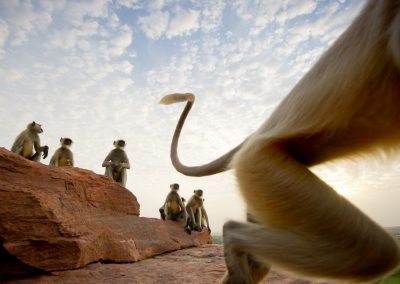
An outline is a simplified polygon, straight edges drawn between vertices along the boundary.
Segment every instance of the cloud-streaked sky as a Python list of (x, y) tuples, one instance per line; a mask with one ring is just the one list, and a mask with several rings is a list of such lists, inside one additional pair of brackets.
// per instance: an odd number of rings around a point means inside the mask
[[(186, 177), (176, 172), (169, 161), (169, 147), (174, 128), (184, 105), (161, 106), (158, 102), (162, 96), (174, 92), (193, 92), (196, 96), (196, 102), (183, 131), (179, 151), (182, 161), (190, 165), (205, 163), (224, 153), (240, 142), (260, 125), (295, 84), (351, 22), (360, 10), (364, 1), (358, 0), (180, 0), (89, 0), (85, 1), (61, 0), (0, 0), (0, 83), (1, 127), (0, 146), (10, 149), (15, 137), (33, 120), (43, 125), (42, 143), (50, 146), (50, 156), (57, 149), (60, 137), (72, 138), (76, 165), (103, 175), (102, 161), (111, 149), (114, 139), (126, 139), (126, 149), (132, 168), (128, 172), (127, 186), (137, 197), (141, 206), (141, 217), (159, 217), (158, 211), (169, 189), (169, 183), (181, 183), (181, 195), (188, 199), (195, 188), (202, 188), (205, 193), (205, 204), (213, 231), (220, 233), (224, 222), (230, 219), (244, 220), (244, 207), (232, 172), (201, 178)], [(399, 157), (388, 161), (371, 159), (344, 161), (318, 167), (315, 171), (380, 224), (386, 226), (400, 225), (400, 198)], [(48, 164), (49, 157), (43, 163)]]

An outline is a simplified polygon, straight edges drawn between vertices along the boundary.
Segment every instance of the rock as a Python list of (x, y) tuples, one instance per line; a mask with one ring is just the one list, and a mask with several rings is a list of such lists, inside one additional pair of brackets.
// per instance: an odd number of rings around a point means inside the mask
[(182, 227), (171, 221), (165, 222), (157, 219), (139, 217), (139, 205), (136, 198), (131, 192), (105, 177), (83, 169), (68, 167), (58, 168), (27, 160), (3, 148), (0, 148), (0, 240), (2, 248), (0, 252), (0, 263), (11, 263), (6, 259), (17, 258), (13, 267), (20, 267), (22, 271), (33, 269), (48, 271), (75, 269), (96, 261), (111, 262), (133, 262), (166, 252), (199, 245), (212, 242), (208, 232), (187, 234)]
[[(221, 245), (205, 245), (200, 247), (185, 249), (165, 254), (134, 263), (124, 264), (100, 264), (102, 263), (91, 264), (83, 268), (76, 270), (53, 272), (49, 275), (36, 276), (29, 279), (13, 281), (8, 284), (53, 283), (83, 283), (87, 284), (108, 283), (122, 284), (129, 283), (138, 283), (142, 284), (159, 283), (167, 284), (186, 283), (193, 283), (206, 284), (217, 283), (223, 276), (226, 270), (223, 254), (223, 249)], [(306, 280), (292, 277), (276, 271), (271, 271), (268, 276), (261, 282), (264, 284), (317, 284), (317, 282), (313, 282)]]

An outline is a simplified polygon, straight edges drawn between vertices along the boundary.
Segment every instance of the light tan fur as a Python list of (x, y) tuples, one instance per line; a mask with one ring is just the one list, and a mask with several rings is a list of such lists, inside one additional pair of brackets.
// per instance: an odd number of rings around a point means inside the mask
[(48, 146), (40, 146), (40, 139), (38, 134), (44, 132), (40, 124), (34, 122), (28, 124), (26, 130), (22, 131), (17, 137), (14, 142), (11, 148), (11, 151), (28, 159), (39, 162), (43, 152), (43, 158), (46, 158), (48, 153)]
[(118, 183), (124, 187), (126, 186), (127, 176), (126, 169), (130, 169), (130, 165), (129, 160), (124, 150), (125, 144), (125, 141), (123, 146), (119, 146), (119, 142), (124, 140), (118, 140), (113, 143), (116, 149), (111, 150), (102, 163), (102, 167), (105, 167), (105, 176), (107, 176)]
[(173, 94), (165, 98), (163, 102), (183, 101), (186, 95), (188, 102), (176, 128), (171, 148), (172, 161), (177, 170), (187, 175), (198, 176), (213, 174), (232, 168), (235, 172), (240, 190), (249, 209), (251, 219), (257, 223), (226, 222), (223, 229), (225, 257), (228, 271), (221, 283), (258, 283), (268, 273), (270, 266), (291, 271), (305, 277), (334, 280), (340, 283), (369, 283), (380, 279), (400, 266), (400, 252), (398, 244), (387, 232), (310, 171), (309, 167), (336, 159), (362, 154), (393, 151), (400, 146), (400, 0), (370, 0), (352, 24), (293, 89), (261, 127), (241, 144), (217, 160), (198, 167), (187, 167), (181, 164), (177, 156), (178, 138), (185, 119), (194, 101), (193, 94)]
[(60, 141), (61, 147), (56, 150), (51, 159), (49, 163), (49, 165), (58, 166), (60, 167), (65, 166), (74, 166), (74, 159), (72, 151), (70, 150), (70, 146), (72, 146), (65, 142), (67, 141), (71, 141), (71, 145), (73, 141), (68, 138), (61, 138)]
[(195, 220), (200, 220), (200, 226), (201, 230), (207, 229), (209, 232), (210, 233), (211, 233), (211, 229), (209, 224), (208, 215), (205, 209), (204, 203), (206, 199), (202, 198), (203, 200), (203, 204), (200, 208), (196, 210), (194, 214)]
[(194, 193), (188, 201), (186, 205), (186, 211), (188, 212), (189, 222), (188, 224), (192, 230), (202, 231), (200, 230), (202, 230), (203, 218), (204, 218), (207, 224), (207, 229), (211, 232), (210, 226), (209, 225), (208, 216), (206, 211), (204, 207), (204, 203), (203, 192), (201, 189), (197, 189), (192, 192)]

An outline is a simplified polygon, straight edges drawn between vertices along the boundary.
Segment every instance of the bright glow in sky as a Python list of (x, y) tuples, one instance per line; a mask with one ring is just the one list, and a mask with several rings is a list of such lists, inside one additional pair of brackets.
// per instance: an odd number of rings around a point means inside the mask
[[(179, 151), (182, 161), (190, 165), (205, 163), (219, 156), (240, 142), (263, 122), (275, 107), (319, 57), (346, 28), (358, 13), (364, 1), (354, 0), (203, 0), (152, 0), (89, 0), (85, 1), (61, 0), (0, 0), (0, 83), (1, 127), (0, 146), (10, 149), (15, 137), (33, 120), (43, 125), (42, 143), (50, 146), (50, 156), (57, 149), (60, 137), (72, 137), (76, 166), (103, 174), (102, 161), (111, 149), (114, 139), (126, 139), (126, 149), (132, 168), (128, 172), (127, 187), (136, 195), (141, 206), (141, 216), (159, 218), (158, 211), (169, 189), (169, 184), (176, 182), (181, 185), (180, 194), (188, 199), (195, 188), (202, 188), (205, 193), (205, 203), (213, 232), (220, 233), (224, 222), (230, 219), (243, 220), (245, 211), (232, 172), (204, 178), (187, 177), (175, 172), (169, 158), (169, 147), (174, 128), (184, 105), (161, 106), (158, 102), (162, 96), (174, 92), (192, 92), (198, 97), (183, 131)], [(400, 189), (394, 186), (400, 184), (399, 158), (394, 158), (391, 162), (352, 160), (318, 168), (314, 170), (380, 224), (386, 226), (400, 225)], [(48, 164), (50, 157), (43, 161)]]

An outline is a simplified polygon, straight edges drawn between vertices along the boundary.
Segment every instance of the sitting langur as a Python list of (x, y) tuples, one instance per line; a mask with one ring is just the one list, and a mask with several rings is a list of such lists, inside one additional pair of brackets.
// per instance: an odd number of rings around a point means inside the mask
[(170, 185), (170, 191), (167, 196), (165, 200), (164, 204), (159, 210), (163, 220), (167, 220), (178, 221), (185, 223), (186, 223), (187, 218), (187, 214), (183, 198), (181, 198), (178, 192), (179, 190), (179, 184), (175, 183)]
[[(203, 197), (203, 206), (199, 209), (197, 209), (194, 215), (196, 216), (194, 216), (196, 220), (201, 219), (201, 223), (200, 226), (201, 230), (207, 229), (209, 232), (210, 233), (211, 233), (210, 224), (209, 226), (208, 220), (208, 216), (204, 206), (204, 202), (205, 200)], [(199, 216), (197, 215), (202, 214)]]
[(177, 157), (177, 146), (180, 133), (187, 115), (194, 102), (193, 94), (174, 94), (164, 97), (161, 102), (165, 104), (188, 101), (173, 136), (171, 148), (172, 163), (179, 172), (192, 176), (212, 175), (229, 169), (234, 169), (239, 188), (255, 223), (228, 221), (223, 228), (224, 250), (227, 272), (221, 283), (259, 283), (272, 267), (288, 270), (308, 278), (331, 279), (339, 283), (360, 282), (373, 282), (396, 270), (400, 263), (400, 252), (398, 243), (382, 228), (312, 172), (309, 168), (328, 161), (358, 155), (391, 153), (400, 147), (400, 0), (370, 0), (351, 25), (298, 83), (264, 123), (238, 146), (216, 160), (202, 166), (188, 167), (182, 164)]
[(39, 162), (42, 154), (44, 160), (48, 154), (48, 146), (40, 146), (40, 139), (38, 134), (43, 132), (41, 125), (33, 121), (33, 122), (28, 124), (26, 130), (22, 131), (18, 136), (12, 146), (11, 151), (20, 155), (30, 160)]
[(124, 150), (125, 144), (125, 140), (116, 140), (113, 144), (116, 148), (110, 151), (110, 152), (106, 157), (102, 164), (102, 166), (106, 168), (105, 171), (105, 175), (109, 177), (118, 183), (125, 188), (126, 184), (127, 176), (126, 169), (130, 169), (130, 164), (127, 156)]
[[(159, 208), (160, 215), (160, 219), (164, 220), (165, 222), (166, 218), (165, 209), (164, 205)], [(183, 212), (181, 212), (181, 216), (178, 217), (178, 220), (181, 219), (183, 220), (185, 218), (183, 214)], [(185, 198), (181, 197), (182, 202), (185, 207), (185, 202), (186, 202)]]
[(188, 213), (188, 226), (189, 226), (191, 230), (202, 231), (202, 223), (204, 217), (209, 231), (210, 233), (211, 231), (210, 227), (207, 214), (203, 205), (204, 205), (203, 191), (200, 189), (196, 189), (198, 190), (194, 190), (194, 193), (188, 201), (186, 206), (186, 210)]
[(56, 150), (50, 161), (49, 165), (58, 166), (60, 167), (65, 166), (74, 166), (74, 161), (73, 154), (70, 148), (73, 142), (70, 138), (61, 138), (60, 141), (61, 147)]

